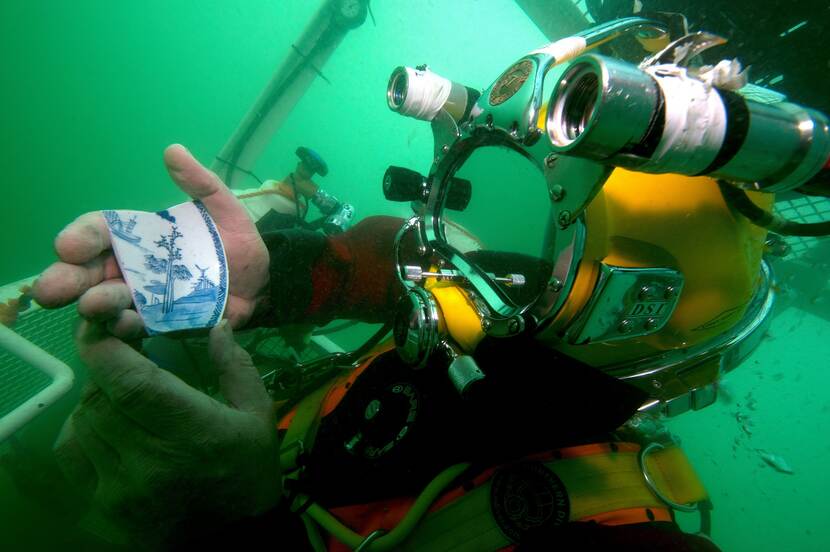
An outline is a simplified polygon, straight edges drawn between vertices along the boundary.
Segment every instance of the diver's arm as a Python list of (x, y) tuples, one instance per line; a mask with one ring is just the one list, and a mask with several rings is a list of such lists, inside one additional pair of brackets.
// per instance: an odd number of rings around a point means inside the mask
[(323, 324), (335, 319), (354, 319), (369, 322), (385, 322), (391, 318), (396, 300), (403, 291), (394, 274), (394, 238), (404, 221), (396, 217), (376, 216), (366, 218), (344, 233), (328, 237), (321, 234), (304, 230), (285, 230), (262, 235), (271, 257), (269, 268), (271, 286), (268, 303), (262, 308), (252, 325), (272, 326), (298, 322)]
[(100, 324), (82, 321), (75, 337), (80, 357), (86, 366), (89, 382), (54, 446), (56, 460), (70, 483), (91, 500), (91, 507), (112, 524), (112, 538), (146, 549), (181, 548), (175, 544), (233, 523), (243, 523), (275, 508), (283, 495), (276, 419), (272, 402), (250, 357), (236, 342), (227, 320), (210, 331), (208, 346), (211, 369), (215, 370), (223, 401), (207, 396), (138, 353), (130, 345), (109, 335)]

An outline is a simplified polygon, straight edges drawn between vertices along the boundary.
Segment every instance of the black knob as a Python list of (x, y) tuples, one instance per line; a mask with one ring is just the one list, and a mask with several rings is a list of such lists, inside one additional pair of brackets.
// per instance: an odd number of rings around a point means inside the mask
[(452, 210), (463, 211), (468, 205), (470, 201), (472, 193), (472, 185), (470, 180), (454, 177), (451, 180), (445, 207)]
[(315, 174), (319, 174), (322, 176), (326, 176), (328, 172), (328, 168), (326, 163), (318, 153), (306, 147), (298, 147), (295, 153), (299, 157), (303, 164), (305, 164), (312, 176)]
[[(391, 166), (386, 170), (383, 180), (383, 190), (385, 198), (392, 201), (423, 201), (429, 191), (429, 184), (425, 177), (419, 173), (402, 167)], [(460, 211), (465, 209), (469, 203), (472, 191), (472, 186), (470, 180), (454, 177), (451, 180), (445, 206), (448, 209)]]
[(415, 171), (401, 167), (389, 166), (386, 171), (383, 180), (383, 192), (386, 199), (393, 201), (398, 201), (402, 202), (415, 200), (420, 201), (424, 199), (425, 179), (422, 175)]

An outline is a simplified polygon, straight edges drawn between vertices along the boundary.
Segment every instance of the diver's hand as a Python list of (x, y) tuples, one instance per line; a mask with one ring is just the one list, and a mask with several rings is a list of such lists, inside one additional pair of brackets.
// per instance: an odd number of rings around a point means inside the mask
[[(60, 262), (55, 263), (42, 274), (34, 286), (33, 296), (38, 303), (47, 308), (60, 307), (77, 300), (80, 314), (88, 319), (108, 322), (111, 332), (124, 338), (135, 336), (144, 328), (137, 311), (131, 310), (132, 298), (112, 252), (109, 233), (104, 219), (100, 211), (83, 215), (60, 232), (55, 241), (55, 246)], [(224, 243), (229, 269), (229, 294), (225, 315), (234, 327), (240, 327), (250, 319), (255, 309), (264, 299), (268, 281), (268, 252), (260, 236), (241, 203), (216, 175), (205, 168), (182, 145), (171, 145), (164, 151), (164, 161), (169, 173), (178, 186), (192, 198), (201, 200), (213, 218)]]
[(77, 336), (79, 351), (89, 369), (91, 384), (54, 446), (58, 461), (70, 481), (92, 498), (93, 506), (123, 532), (128, 542), (155, 545), (159, 541), (186, 538), (189, 534), (271, 509), (281, 497), (281, 480), (275, 418), (271, 401), (248, 354), (234, 342), (229, 324), (225, 321), (210, 331), (209, 350), (226, 405), (192, 388), (101, 329), (99, 324), (83, 321)]

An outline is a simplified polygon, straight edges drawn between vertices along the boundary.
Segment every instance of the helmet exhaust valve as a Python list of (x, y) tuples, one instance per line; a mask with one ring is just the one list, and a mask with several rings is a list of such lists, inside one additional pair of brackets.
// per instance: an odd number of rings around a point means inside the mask
[(448, 375), (452, 383), (458, 392), (460, 396), (464, 397), (468, 395), (471, 388), (475, 383), (484, 379), (485, 375), (474, 360), (472, 356), (464, 354), (457, 353), (451, 345), (444, 341), (442, 344), (444, 350), (451, 359), (448, 369)]

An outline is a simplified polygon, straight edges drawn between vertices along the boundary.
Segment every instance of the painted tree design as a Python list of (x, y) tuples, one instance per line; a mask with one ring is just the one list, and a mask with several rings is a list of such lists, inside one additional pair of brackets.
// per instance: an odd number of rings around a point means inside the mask
[(188, 280), (192, 278), (192, 274), (184, 264), (176, 264), (182, 259), (181, 248), (175, 246), (176, 240), (183, 236), (175, 225), (168, 236), (162, 235), (160, 240), (153, 242), (158, 247), (166, 251), (167, 257), (157, 257), (151, 254), (145, 255), (145, 267), (157, 274), (166, 274), (165, 288), (162, 305), (162, 313), (169, 313), (173, 308), (174, 298), (174, 280)]

